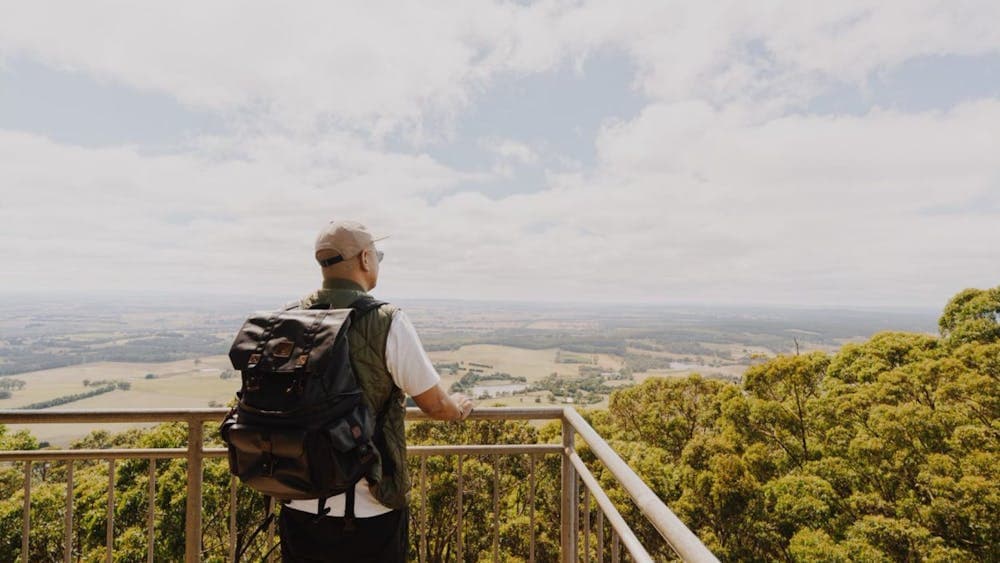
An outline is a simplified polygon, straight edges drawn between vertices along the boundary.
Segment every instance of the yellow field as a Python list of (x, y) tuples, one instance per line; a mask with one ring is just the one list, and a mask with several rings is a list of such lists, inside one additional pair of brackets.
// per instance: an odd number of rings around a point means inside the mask
[[(215, 404), (224, 405), (232, 399), (240, 384), (239, 377), (223, 380), (218, 377), (222, 370), (230, 368), (228, 357), (221, 355), (191, 360), (160, 363), (134, 363), (104, 362), (46, 370), (13, 376), (26, 382), (25, 388), (14, 392), (11, 399), (0, 400), (0, 409), (13, 408), (91, 389), (83, 385), (83, 380), (123, 380), (131, 383), (130, 391), (119, 390), (59, 406), (52, 409), (154, 408), (206, 407)], [(488, 373), (496, 371), (524, 377), (531, 383), (555, 373), (567, 378), (578, 377), (578, 367), (585, 364), (556, 363), (556, 348), (532, 350), (495, 345), (469, 345), (453, 351), (437, 351), (429, 354), (435, 363), (461, 362), (468, 368), (470, 362), (492, 366), (483, 370)], [(37, 425), (31, 430), (39, 439), (55, 445), (65, 445), (94, 429), (78, 425)], [(562, 405), (567, 403), (550, 403), (546, 391), (521, 396), (493, 398), (481, 401), (481, 405), (532, 406)], [(624, 366), (621, 358), (605, 354), (575, 354), (571, 357), (596, 358), (597, 366), (610, 371), (617, 371)], [(637, 383), (654, 376), (685, 376), (690, 370), (656, 370), (634, 376)], [(739, 374), (743, 370), (738, 365), (713, 368), (707, 367), (699, 370), (702, 374), (721, 373)], [(106, 424), (101, 429), (117, 431), (140, 425)], [(460, 376), (444, 373), (441, 380), (446, 389)], [(583, 408), (598, 408), (607, 406), (605, 401)], [(146, 373), (154, 373), (155, 379), (145, 379)], [(21, 427), (11, 424), (12, 431)]]
[[(208, 401), (193, 402), (191, 397), (177, 394), (154, 393), (134, 390), (124, 391), (118, 390), (52, 408), (51, 410), (70, 409), (82, 409), (161, 408), (207, 407)], [(53, 445), (64, 446), (96, 429), (84, 424), (40, 424), (31, 426), (31, 433), (41, 441), (46, 441)], [(153, 426), (154, 424), (120, 423), (102, 423), (99, 429), (115, 433), (131, 428)], [(14, 432), (27, 426), (13, 424), (8, 427)], [(226, 401), (233, 396), (234, 391), (229, 391)], [(230, 383), (238, 380), (230, 379), (225, 382)]]
[[(578, 377), (578, 364), (556, 363), (556, 348), (532, 350), (495, 345), (468, 345), (452, 351), (436, 351), (429, 354), (434, 363), (474, 362), (493, 366), (485, 372), (495, 371), (526, 377), (529, 382), (539, 380), (553, 373), (557, 373), (563, 377)], [(614, 356), (599, 353), (597, 366), (611, 370), (619, 370), (622, 366), (622, 360)]]
[[(239, 377), (223, 380), (218, 377), (221, 371), (230, 367), (228, 357), (220, 355), (193, 360), (158, 363), (101, 362), (21, 374), (12, 376), (27, 382), (22, 390), (14, 392), (10, 399), (0, 400), (0, 409), (14, 408), (66, 395), (84, 392), (93, 388), (83, 386), (83, 380), (123, 380), (132, 383), (129, 391), (118, 390), (58, 406), (51, 409), (166, 408), (207, 407), (212, 402), (224, 404), (233, 398), (240, 384)], [(77, 424), (46, 424), (33, 426), (32, 433), (39, 439), (57, 445), (65, 445), (95, 429)], [(131, 424), (102, 424), (101, 429), (116, 431), (143, 425)], [(155, 374), (157, 379), (144, 379), (147, 373)], [(21, 425), (10, 425), (11, 431), (21, 429)]]
[[(193, 398), (187, 406), (205, 406), (209, 400), (218, 400), (218, 392), (228, 388), (232, 394), (239, 380), (219, 380), (220, 371), (230, 367), (228, 357), (220, 355), (198, 359), (198, 364), (193, 360), (186, 360), (162, 363), (141, 363), (103, 362), (79, 365), (27, 373), (10, 376), (25, 381), (26, 385), (22, 390), (13, 392), (12, 398), (0, 400), (0, 409), (15, 408), (61, 396), (83, 392), (91, 389), (83, 385), (84, 380), (123, 380), (132, 383), (132, 391), (149, 391), (157, 393), (169, 388), (169, 393)], [(211, 387), (214, 396), (202, 397), (193, 392), (184, 390), (186, 386), (194, 385), (199, 392), (204, 391), (203, 381), (224, 384), (217, 387)], [(155, 402), (130, 406), (138, 407), (156, 407)], [(114, 395), (110, 393), (89, 399), (99, 401), (104, 397)], [(147, 373), (153, 373), (158, 379), (144, 379)], [(66, 406), (81, 404), (82, 400)], [(114, 406), (123, 406), (119, 402)]]

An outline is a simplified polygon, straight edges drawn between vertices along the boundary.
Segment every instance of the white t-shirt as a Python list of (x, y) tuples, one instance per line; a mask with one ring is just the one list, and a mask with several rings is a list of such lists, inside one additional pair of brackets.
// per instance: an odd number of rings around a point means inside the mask
[[(423, 348), (415, 329), (406, 315), (400, 310), (396, 310), (392, 318), (386, 344), (385, 361), (395, 385), (411, 396), (419, 395), (437, 385), (440, 378)], [(371, 517), (386, 513), (392, 510), (378, 502), (370, 492), (367, 480), (363, 479), (357, 483), (355, 491), (355, 515), (360, 518)], [(330, 509), (329, 516), (344, 517), (346, 496), (343, 494), (327, 498), (325, 506)], [(290, 500), (286, 506), (298, 510), (315, 514), (318, 507), (318, 500)]]

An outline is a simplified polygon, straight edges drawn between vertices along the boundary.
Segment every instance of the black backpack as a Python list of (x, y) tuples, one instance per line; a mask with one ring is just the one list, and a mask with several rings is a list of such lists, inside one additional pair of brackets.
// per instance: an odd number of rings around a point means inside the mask
[(385, 303), (363, 296), (346, 309), (309, 309), (289, 308), (283, 311), (251, 315), (239, 331), (230, 350), (231, 365), (242, 372), (242, 388), (237, 394), (238, 402), (221, 424), (221, 436), (227, 445), (230, 471), (245, 484), (269, 497), (281, 500), (318, 499), (317, 519), (330, 511), (325, 506), (327, 497), (347, 493), (346, 524), (353, 527), (354, 489), (357, 482), (368, 475), (379, 456), (375, 441), (376, 429), (381, 426), (365, 406), (350, 360), (348, 334), (352, 321)]

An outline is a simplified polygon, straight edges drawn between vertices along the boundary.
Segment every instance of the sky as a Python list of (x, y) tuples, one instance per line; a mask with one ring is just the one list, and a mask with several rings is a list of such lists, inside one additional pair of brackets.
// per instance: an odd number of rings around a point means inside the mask
[(0, 292), (194, 292), (295, 297), (319, 285), (312, 246), (317, 232), (332, 219), (356, 219), (387, 238), (377, 293), (383, 297), (575, 302), (677, 303), (939, 308), (959, 289), (1000, 285), (1000, 4), (994, 0), (789, 2), (692, 1), (390, 2), (0, 2)]

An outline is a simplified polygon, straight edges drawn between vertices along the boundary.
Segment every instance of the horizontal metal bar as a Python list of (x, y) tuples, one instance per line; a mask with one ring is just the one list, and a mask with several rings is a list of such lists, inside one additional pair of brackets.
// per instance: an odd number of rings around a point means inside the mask
[[(0, 424), (11, 424), (128, 422), (220, 421), (229, 410), (225, 408), (188, 408), (186, 409), (96, 409), (92, 410), (74, 409), (52, 409), (36, 410), (0, 409)], [(486, 407), (474, 409), (468, 420), (537, 420), (562, 418), (563, 408), (544, 407), (508, 408), (504, 407)], [(407, 408), (407, 420), (431, 420), (428, 416), (417, 408)]]
[(622, 459), (592, 427), (572, 408), (565, 408), (564, 413), (564, 421), (572, 426), (589, 446), (597, 458), (602, 461), (632, 498), (640, 510), (672, 548), (684, 561), (718, 563), (718, 559), (705, 546)]
[(509, 445), (435, 445), (407, 446), (407, 455), (417, 456), (440, 455), (453, 455), (457, 454), (466, 455), (518, 454), (557, 454), (562, 453), (563, 449), (560, 444), (513, 444)]
[(34, 410), (4, 409), (0, 410), (0, 424), (76, 423), (113, 422), (167, 422), (190, 421), (221, 421), (229, 409), (221, 408), (190, 408), (188, 409), (99, 409), (90, 410), (76, 409), (56, 410), (58, 409)]
[[(0, 451), (0, 462), (25, 461), (134, 459), (174, 459), (187, 457), (187, 448), (133, 448), (118, 448), (114, 449), (32, 450)], [(543, 454), (557, 454), (562, 452), (562, 447), (557, 444), (512, 444), (508, 445), (440, 445), (410, 446), (406, 449), (409, 455), (418, 456), (442, 455)], [(207, 458), (218, 458), (227, 456), (226, 448), (202, 448), (202, 455)]]
[[(529, 420), (560, 419), (563, 415), (563, 409), (558, 407), (525, 407), (519, 408), (497, 407), (482, 407), (474, 409), (467, 420)], [(432, 420), (418, 408), (412, 407), (407, 409), (407, 420)]]
[(593, 495), (598, 505), (605, 514), (614, 531), (620, 535), (624, 544), (635, 561), (653, 563), (653, 559), (640, 542), (595, 478), (578, 455), (574, 452), (569, 454), (569, 459), (587, 488)]
[[(132, 449), (118, 448), (116, 449), (85, 449), (63, 450), (24, 450), (0, 451), (0, 462), (37, 460), (97, 460), (120, 459), (165, 459), (182, 458), (186, 456), (187, 448), (166, 448), (154, 449), (138, 448)], [(205, 449), (203, 452), (206, 457), (221, 457), (226, 455), (226, 450), (221, 448)]]

